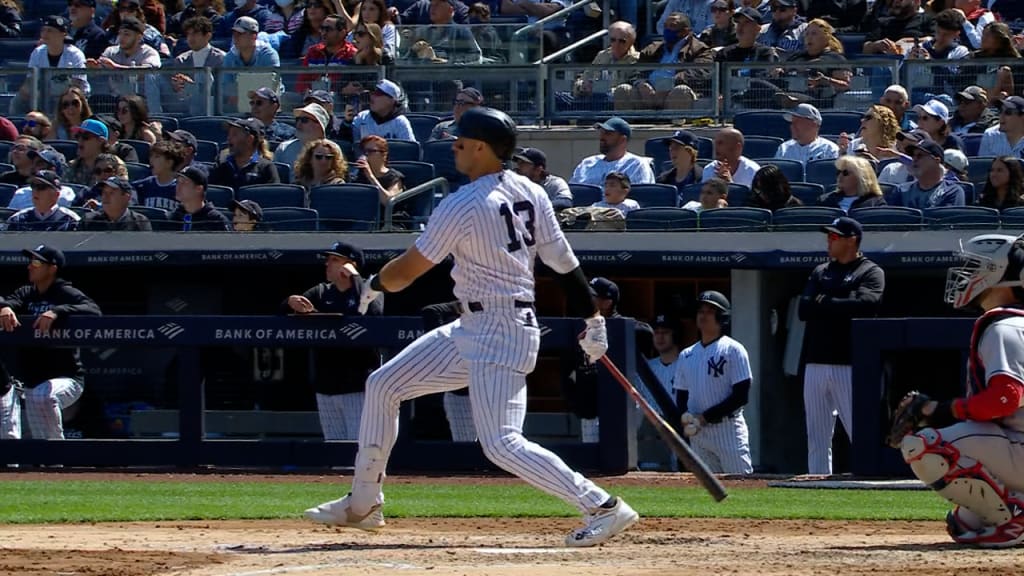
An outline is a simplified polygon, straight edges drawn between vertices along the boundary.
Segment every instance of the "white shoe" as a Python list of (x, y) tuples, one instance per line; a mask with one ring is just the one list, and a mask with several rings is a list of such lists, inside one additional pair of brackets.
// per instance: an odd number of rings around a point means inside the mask
[(586, 526), (576, 529), (567, 536), (565, 542), (567, 546), (578, 547), (593, 546), (602, 543), (631, 526), (639, 520), (639, 516), (622, 498), (617, 498), (616, 506), (606, 509), (600, 509), (596, 512), (588, 516)]
[(328, 525), (350, 527), (368, 531), (373, 531), (383, 528), (385, 524), (380, 504), (375, 505), (366, 516), (360, 517), (352, 514), (349, 505), (349, 494), (339, 499), (321, 504), (315, 507), (305, 510), (304, 515), (308, 520)]

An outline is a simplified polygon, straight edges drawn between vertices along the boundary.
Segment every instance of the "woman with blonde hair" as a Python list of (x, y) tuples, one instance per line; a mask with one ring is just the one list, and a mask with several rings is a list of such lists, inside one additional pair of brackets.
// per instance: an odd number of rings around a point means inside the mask
[(348, 176), (348, 164), (340, 147), (332, 141), (327, 139), (318, 139), (305, 144), (294, 165), (294, 181), (308, 190), (321, 185), (344, 184)]
[(99, 205), (99, 201), (102, 195), (102, 181), (108, 178), (113, 177), (129, 179), (126, 165), (122, 159), (113, 153), (104, 153), (97, 156), (93, 165), (92, 174), (93, 181), (90, 189), (84, 192), (76, 200), (75, 205), (84, 207), (88, 209), (96, 209)]
[(895, 157), (896, 153), (893, 149), (900, 129), (898, 120), (892, 110), (885, 106), (876, 104), (870, 107), (861, 117), (861, 127), (859, 136), (851, 140), (845, 132), (841, 134), (838, 143), (841, 153), (852, 155), (863, 149), (877, 159)]
[(92, 117), (93, 113), (85, 94), (78, 86), (69, 86), (61, 95), (58, 101), (58, 109), (55, 115), (57, 130), (56, 135), (58, 139), (70, 140), (75, 138), (74, 128), (78, 127), (86, 120)]
[[(809, 102), (820, 108), (830, 108), (836, 95), (849, 90), (852, 72), (846, 65), (847, 60), (843, 53), (844, 49), (840, 40), (836, 37), (834, 28), (825, 20), (816, 19), (809, 22), (803, 33), (803, 49), (796, 52), (786, 59), (786, 63), (805, 63), (818, 65), (799, 73), (807, 75), (807, 88), (806, 95), (797, 93), (789, 96), (790, 103)], [(830, 67), (824, 69), (822, 65)]]
[(837, 170), (837, 185), (835, 190), (825, 194), (818, 199), (818, 204), (822, 206), (841, 208), (845, 213), (855, 209), (886, 205), (881, 189), (874, 170), (871, 164), (867, 159), (856, 156), (847, 155), (839, 157), (835, 163)]

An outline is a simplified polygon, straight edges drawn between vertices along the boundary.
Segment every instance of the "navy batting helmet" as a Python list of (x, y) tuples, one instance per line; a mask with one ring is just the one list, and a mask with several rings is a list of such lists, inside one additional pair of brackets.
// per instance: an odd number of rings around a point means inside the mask
[(698, 305), (706, 303), (717, 309), (717, 316), (719, 323), (724, 324), (728, 322), (731, 311), (731, 305), (728, 299), (722, 293), (715, 291), (703, 291), (698, 297)]
[(478, 106), (464, 112), (457, 123), (458, 136), (483, 141), (489, 145), (497, 157), (503, 161), (510, 160), (516, 147), (516, 136), (517, 130), (515, 122), (505, 113), (493, 108)]

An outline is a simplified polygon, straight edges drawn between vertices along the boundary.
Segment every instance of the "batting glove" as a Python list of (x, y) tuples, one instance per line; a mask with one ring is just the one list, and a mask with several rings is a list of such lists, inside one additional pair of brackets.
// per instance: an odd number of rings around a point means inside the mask
[(360, 301), (358, 308), (358, 314), (365, 315), (371, 303), (379, 298), (382, 292), (371, 288), (377, 275), (373, 275), (363, 283)]
[(607, 333), (606, 331), (605, 320), (602, 316), (597, 316), (586, 319), (586, 328), (580, 341), (580, 346), (587, 356), (590, 363), (594, 363), (603, 356), (604, 356), (608, 348)]

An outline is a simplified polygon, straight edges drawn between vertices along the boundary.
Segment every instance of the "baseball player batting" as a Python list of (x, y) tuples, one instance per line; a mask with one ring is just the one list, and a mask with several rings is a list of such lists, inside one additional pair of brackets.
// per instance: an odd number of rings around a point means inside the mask
[(683, 429), (693, 448), (714, 473), (747, 474), (752, 472), (748, 431), (741, 409), (747, 402), (752, 379), (747, 352), (741, 344), (723, 333), (723, 329), (727, 326), (731, 305), (725, 296), (715, 291), (705, 291), (699, 295), (696, 323), (701, 339), (683, 351), (677, 361), (677, 369), (673, 384), (677, 391), (677, 406), (687, 408), (682, 417)]
[(589, 287), (575, 255), (560, 230), (546, 192), (528, 179), (502, 168), (516, 145), (516, 125), (504, 112), (480, 106), (464, 112), (457, 125), (459, 137), (453, 144), (456, 169), (471, 181), (441, 202), (413, 246), (370, 278), (364, 296), (368, 302), (380, 292), (399, 292), (450, 254), (454, 257), (454, 294), (461, 304), (461, 318), (424, 334), (369, 377), (350, 494), (305, 511), (306, 518), (322, 523), (371, 530), (384, 527), (382, 485), (389, 455), (396, 440), (400, 402), (421, 396), (468, 386), (474, 423), (483, 452), (491, 461), (537, 488), (577, 507), (585, 516), (585, 526), (572, 531), (564, 540), (568, 546), (592, 546), (608, 540), (637, 521), (639, 515), (620, 498), (612, 496), (570, 468), (555, 454), (523, 437), (522, 431), (526, 409), (526, 375), (534, 369), (541, 336), (534, 308), (534, 261), (537, 256), (562, 278), (571, 312), (587, 319), (580, 345), (594, 362), (607, 351), (606, 325), (591, 301)]
[(975, 307), (983, 310), (973, 329), (970, 345), (966, 397), (938, 403), (916, 392), (907, 395), (901, 403), (889, 438), (918, 478), (956, 506), (946, 515), (947, 530), (955, 542), (990, 548), (1014, 547), (1024, 540), (1024, 349), (1024, 237), (989, 234), (974, 237), (962, 247), (963, 264), (949, 269), (944, 299), (956, 308)]

